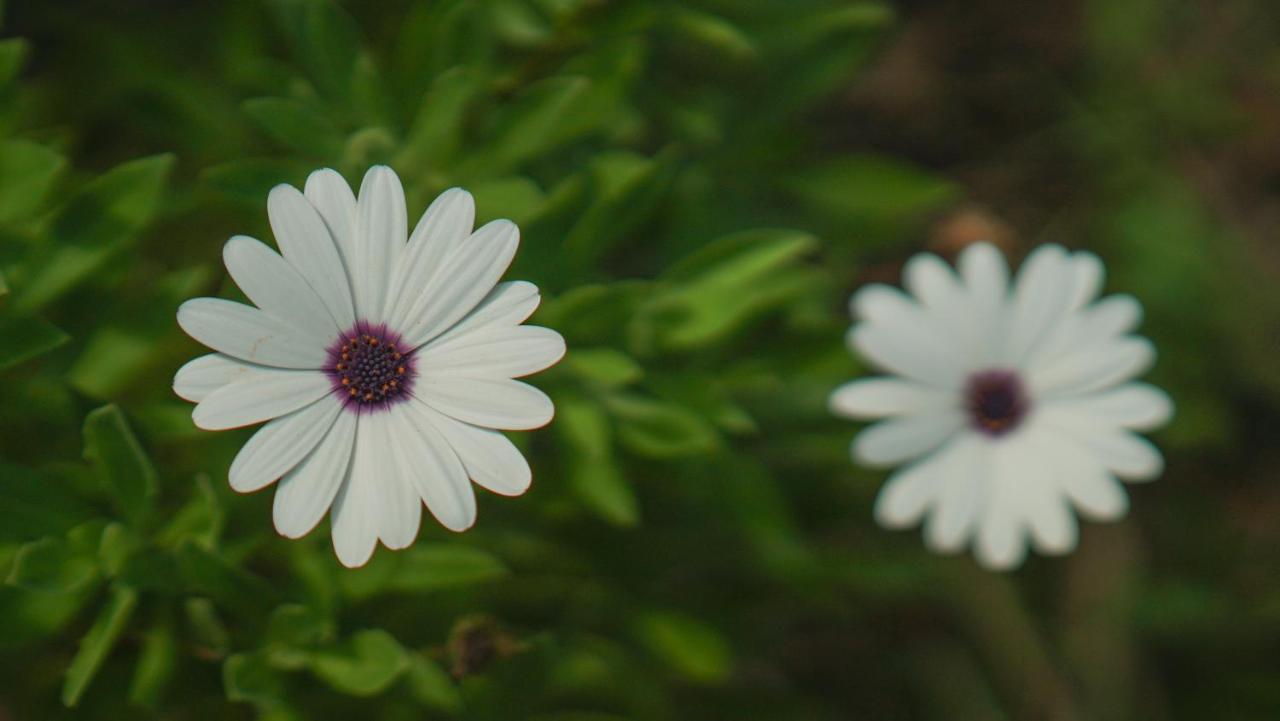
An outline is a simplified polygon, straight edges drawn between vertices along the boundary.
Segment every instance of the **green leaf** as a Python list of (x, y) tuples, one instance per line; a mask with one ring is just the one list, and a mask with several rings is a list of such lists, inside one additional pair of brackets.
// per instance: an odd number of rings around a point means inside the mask
[(589, 99), (590, 81), (583, 77), (552, 77), (530, 87), (522, 97), (517, 99), (496, 130), (486, 150), (477, 153), (457, 172), (465, 178), (494, 176), (504, 174), (589, 130), (591, 125), (583, 118), (590, 118), (585, 105)]
[(188, 540), (182, 543), (178, 549), (177, 554), (183, 580), (190, 592), (208, 596), (225, 608), (238, 614), (243, 618), (252, 619), (260, 617), (267, 608), (274, 607), (280, 596), (280, 592), (266, 580), (229, 562), (221, 556)]
[(696, 619), (671, 612), (651, 612), (639, 618), (634, 626), (638, 641), (669, 668), (691, 681), (707, 684), (717, 684), (726, 681), (732, 669), (732, 654), (727, 642), (718, 631)]
[(536, 47), (550, 40), (552, 31), (548, 21), (522, 0), (494, 0), (489, 5), (490, 19), (496, 35), (512, 46), (524, 48)]
[(395, 163), (396, 167), (405, 168), (410, 178), (426, 171), (435, 171), (451, 162), (461, 142), (466, 110), (480, 91), (479, 72), (473, 68), (457, 67), (438, 75), (424, 96)]
[(28, 45), (26, 41), (20, 38), (14, 38), (0, 41), (0, 91), (14, 80), (22, 69), (28, 49)]
[(156, 708), (173, 675), (178, 659), (178, 649), (171, 618), (167, 615), (161, 617), (143, 636), (140, 654), (129, 689), (128, 695), (131, 702), (147, 708)]
[(321, 159), (335, 159), (341, 154), (345, 139), (342, 133), (324, 114), (322, 110), (310, 104), (294, 99), (269, 97), (248, 100), (243, 103), (244, 111), (268, 136), (285, 146)]
[(68, 372), (68, 380), (77, 390), (93, 398), (104, 399), (118, 395), (154, 361), (155, 338), (136, 332), (113, 327), (102, 327), (91, 336), (84, 349)]
[(48, 537), (22, 545), (14, 558), (7, 584), (41, 592), (63, 593), (79, 590), (97, 578), (98, 565), (96, 557), (85, 553), (62, 538)]
[(158, 209), (162, 191), (173, 164), (173, 155), (160, 155), (123, 163), (87, 184), (70, 198), (55, 214), (50, 228), (48, 241), (39, 251), (41, 255), (33, 266), (38, 269), (21, 285), (21, 291), (15, 299), (15, 307), (21, 311), (38, 308), (55, 299), (86, 278), (130, 246)]
[[(23, 140), (2, 140), (0, 144), (0, 224), (24, 220), (36, 214), (54, 183), (66, 168), (67, 162), (62, 155), (39, 144)], [(3, 66), (3, 51), (4, 43), (0, 43), (0, 66)], [(0, 76), (4, 68), (0, 67)]]
[(278, 184), (293, 181), (304, 176), (305, 170), (297, 161), (290, 159), (249, 158), (227, 162), (205, 169), (200, 175), (202, 181), (217, 190), (256, 207), (264, 203), (271, 188)]
[(189, 541), (207, 550), (213, 549), (221, 532), (224, 518), (224, 511), (207, 475), (201, 474), (196, 477), (194, 487), (195, 492), (192, 498), (174, 515), (169, 523), (157, 536), (156, 541), (162, 546), (177, 547), (183, 542)]
[(647, 158), (629, 153), (609, 152), (594, 156), (589, 167), (593, 200), (569, 232), (564, 241), (565, 256), (580, 270), (591, 267), (650, 214), (669, 184), (671, 169), (675, 167), (673, 153), (666, 153), (654, 158)]
[(157, 491), (157, 475), (153, 465), (130, 428), (121, 410), (112, 404), (89, 412), (84, 425), (85, 456), (107, 487), (112, 491), (117, 502), (129, 519), (134, 523), (141, 522), (150, 511)]
[(63, 479), (0, 460), (0, 542), (25, 541), (48, 535), (65, 533), (78, 523), (89, 518), (92, 511)]
[(619, 526), (628, 527), (635, 526), (639, 521), (639, 511), (634, 491), (624, 478), (614, 455), (610, 420), (597, 404), (591, 401), (569, 398), (558, 401), (557, 420), (554, 426), (564, 446), (570, 485), (577, 497), (590, 509), (606, 521)]
[(346, 643), (334, 648), (313, 653), (310, 662), (313, 673), (339, 692), (357, 696), (371, 696), (382, 692), (398, 679), (410, 666), (409, 655), (394, 637), (379, 628), (356, 632)]
[(889, 157), (873, 155), (854, 155), (806, 167), (804, 171), (792, 175), (785, 183), (794, 196), (820, 217), (827, 217), (843, 226), (874, 231), (891, 230), (900, 225), (918, 221), (928, 213), (936, 211), (955, 201), (960, 193), (952, 183), (935, 174)]
[(675, 403), (633, 395), (613, 395), (606, 398), (606, 405), (616, 420), (619, 440), (635, 453), (648, 457), (668, 459), (708, 453), (719, 445), (719, 437), (713, 427), (697, 414)]
[(474, 547), (454, 544), (420, 544), (399, 554), (384, 554), (362, 569), (343, 574), (341, 581), (344, 590), (351, 598), (364, 598), (387, 592), (421, 593), (488, 582), (509, 573), (504, 564), (490, 553)]
[(328, 615), (312, 607), (292, 603), (282, 605), (275, 609), (270, 616), (265, 637), (265, 644), (275, 644), (293, 647), (307, 647), (329, 642), (333, 639), (335, 631), (334, 623)]
[(494, 219), (503, 218), (511, 220), (518, 225), (522, 225), (541, 210), (546, 200), (546, 195), (535, 182), (525, 177), (515, 176), (506, 178), (476, 182), (468, 188), (475, 198), (477, 218), (477, 225)]
[(296, 57), (320, 92), (340, 105), (351, 98), (356, 67), (360, 51), (360, 33), (353, 19), (335, 3), (330, 0), (274, 0), (273, 4)]
[(226, 659), (222, 667), (222, 677), (225, 694), (229, 701), (249, 703), (261, 708), (274, 708), (280, 704), (286, 693), (283, 680), (262, 654), (234, 654)]
[(126, 586), (117, 586), (112, 590), (110, 598), (93, 625), (81, 641), (79, 648), (67, 670), (61, 696), (62, 702), (69, 707), (75, 706), (109, 654), (128, 622), (137, 603), (138, 595), (135, 590)]
[(225, 654), (230, 645), (230, 634), (213, 603), (208, 598), (187, 598), (183, 604), (183, 610), (194, 642), (202, 647), (202, 652), (217, 656)]
[(414, 699), (427, 706), (449, 712), (455, 712), (461, 708), (462, 697), (452, 678), (434, 661), (418, 653), (410, 655), (410, 663), (406, 678), (407, 687)]
[(70, 340), (70, 337), (57, 327), (41, 318), (28, 316), (24, 317), (0, 319), (0, 371), (40, 356), (61, 346)]
[(564, 363), (566, 369), (587, 381), (603, 388), (612, 389), (635, 383), (643, 377), (644, 369), (637, 361), (625, 353), (609, 348), (574, 348), (565, 356)]
[(746, 32), (725, 18), (712, 14), (675, 6), (669, 19), (671, 26), (679, 37), (679, 42), (707, 48), (719, 54), (728, 60), (741, 63), (755, 59), (759, 52), (755, 43)]

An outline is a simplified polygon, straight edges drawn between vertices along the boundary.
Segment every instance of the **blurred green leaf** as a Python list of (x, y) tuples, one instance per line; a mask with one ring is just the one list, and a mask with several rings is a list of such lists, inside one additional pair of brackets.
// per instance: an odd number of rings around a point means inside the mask
[(591, 118), (585, 111), (584, 102), (589, 99), (590, 80), (583, 77), (553, 77), (534, 85), (515, 101), (493, 133), (490, 143), (472, 156), (458, 171), (463, 178), (488, 177), (503, 174), (519, 167), (529, 160), (589, 130)]
[(225, 654), (230, 645), (230, 634), (213, 603), (208, 598), (188, 598), (183, 603), (183, 609), (192, 638), (205, 652), (219, 657)]
[(624, 478), (614, 454), (610, 419), (595, 402), (570, 398), (563, 398), (558, 401), (555, 427), (565, 448), (564, 458), (569, 465), (569, 482), (576, 496), (591, 510), (610, 523), (623, 527), (635, 526), (639, 521), (639, 513), (634, 491)]
[(89, 340), (85, 348), (67, 374), (69, 382), (78, 390), (88, 396), (101, 399), (109, 398), (118, 394), (154, 360), (154, 339), (139, 333), (118, 328), (106, 327), (98, 330)]
[(673, 671), (694, 682), (708, 684), (718, 684), (727, 680), (732, 668), (732, 654), (728, 643), (718, 631), (694, 618), (676, 613), (663, 611), (645, 614), (637, 619), (634, 630), (639, 641), (658, 659)]
[(960, 193), (955, 185), (935, 174), (890, 157), (874, 155), (854, 155), (815, 164), (791, 175), (786, 183), (796, 198), (821, 217), (830, 217), (856, 228), (872, 231), (881, 231), (903, 223), (918, 222), (928, 213), (936, 211), (955, 201)]
[(449, 712), (455, 712), (461, 707), (462, 699), (458, 689), (449, 675), (434, 661), (420, 654), (412, 654), (406, 677), (406, 684), (414, 699), (427, 706)]
[(672, 6), (669, 21), (679, 37), (679, 42), (707, 48), (731, 61), (740, 63), (752, 60), (759, 54), (755, 43), (745, 31), (724, 17), (684, 7)]
[(271, 0), (296, 57), (317, 89), (331, 101), (342, 105), (351, 98), (356, 67), (360, 51), (360, 33), (350, 16), (331, 0)]
[(546, 200), (545, 194), (534, 181), (520, 176), (475, 182), (469, 189), (476, 199), (477, 225), (499, 218), (510, 219), (518, 225), (522, 224), (541, 210)]
[(600, 258), (647, 216), (659, 200), (668, 183), (674, 157), (673, 153), (666, 153), (654, 158), (647, 158), (629, 153), (600, 153), (594, 157), (589, 167), (593, 200), (571, 229), (564, 241), (564, 253), (579, 271), (595, 265)]
[(277, 706), (286, 695), (283, 680), (260, 654), (234, 654), (226, 659), (222, 667), (222, 677), (224, 689), (228, 700), (249, 703), (262, 708), (271, 708)]
[(263, 206), (271, 188), (281, 183), (296, 182), (303, 178), (307, 168), (297, 161), (288, 159), (251, 158), (231, 161), (207, 168), (201, 172), (201, 179), (210, 186), (239, 200), (255, 207)]
[(606, 406), (616, 421), (619, 440), (632, 451), (643, 456), (665, 459), (684, 457), (710, 452), (719, 446), (719, 435), (705, 420), (686, 408), (671, 402), (652, 399), (636, 395), (615, 394), (606, 398)]
[(221, 606), (239, 615), (243, 619), (254, 619), (266, 614), (266, 608), (273, 608), (280, 597), (278, 590), (263, 578), (233, 564), (221, 556), (190, 541), (185, 541), (178, 547), (178, 559), (184, 581), (191, 592), (209, 596)]
[(135, 523), (142, 521), (151, 510), (157, 490), (157, 474), (149, 458), (133, 433), (120, 409), (112, 404), (89, 412), (84, 425), (85, 456), (107, 488), (111, 490), (117, 502), (128, 518)]
[(564, 364), (567, 369), (587, 381), (603, 388), (611, 389), (633, 384), (643, 377), (644, 369), (635, 359), (623, 352), (608, 348), (573, 348), (565, 357)]
[(335, 631), (334, 623), (326, 614), (312, 607), (292, 603), (282, 605), (275, 609), (270, 616), (265, 637), (265, 645), (277, 644), (292, 647), (308, 647), (332, 641)]
[(158, 155), (121, 164), (82, 187), (56, 212), (49, 230), (47, 243), (41, 248), (31, 276), (25, 279), (15, 300), (15, 307), (23, 311), (38, 308), (57, 298), (93, 273), (132, 244), (138, 234), (151, 220), (158, 209), (162, 191), (173, 164), (173, 155)]
[(66, 533), (77, 523), (87, 519), (92, 512), (74, 490), (60, 478), (0, 460), (0, 541), (24, 541), (47, 535)]
[(548, 22), (527, 3), (522, 0), (495, 0), (489, 4), (490, 20), (495, 32), (501, 39), (514, 46), (521, 47), (534, 47), (547, 41), (551, 36), (551, 28)]
[(451, 162), (458, 147), (463, 133), (465, 113), (469, 105), (480, 91), (480, 74), (475, 68), (457, 67), (444, 72), (434, 79), (430, 88), (424, 96), (395, 163), (397, 167), (405, 169), (407, 177), (418, 177), (422, 172), (435, 171)]
[(96, 578), (98, 568), (97, 559), (72, 546), (64, 539), (52, 536), (22, 545), (15, 556), (7, 580), (8, 584), (42, 592), (63, 593), (81, 589)]
[(40, 356), (61, 346), (69, 341), (70, 337), (59, 328), (41, 318), (28, 316), (15, 318), (0, 318), (0, 371)]
[(312, 671), (332, 687), (340, 692), (357, 696), (371, 696), (380, 693), (397, 680), (410, 667), (409, 656), (403, 647), (388, 632), (378, 629), (358, 631), (346, 642), (338, 647), (313, 653), (310, 662)]
[(128, 697), (132, 703), (148, 708), (154, 709), (159, 703), (173, 676), (178, 659), (178, 646), (171, 621), (168, 616), (162, 616), (147, 631), (143, 636), (139, 658), (129, 688)]
[(21, 70), (28, 50), (28, 45), (26, 41), (20, 38), (10, 38), (0, 42), (0, 89), (2, 89), (13, 81)]
[(184, 542), (191, 542), (207, 550), (213, 550), (223, 526), (224, 511), (207, 475), (201, 474), (195, 480), (192, 498), (173, 516), (170, 521), (157, 535), (157, 543), (171, 547), (177, 547)]
[(342, 575), (342, 588), (352, 598), (363, 598), (386, 592), (426, 592), (487, 582), (505, 575), (509, 571), (501, 561), (487, 552), (470, 546), (450, 544), (427, 544), (423, 543), (398, 554), (381, 556), (363, 568)]
[(61, 696), (62, 702), (69, 707), (75, 707), (116, 643), (131, 617), (139, 597), (135, 590), (126, 586), (116, 586), (93, 625), (82, 639), (78, 650), (67, 669)]
[[(0, 140), (0, 224), (28, 219), (38, 211), (54, 183), (66, 168), (67, 162), (62, 155), (39, 144), (23, 140)], [(4, 47), (7, 43), (0, 43), (0, 86), (3, 82)]]
[(319, 108), (295, 99), (266, 97), (248, 100), (243, 105), (245, 113), (271, 138), (283, 145), (319, 159), (336, 159), (341, 153), (345, 140), (342, 133), (325, 115)]

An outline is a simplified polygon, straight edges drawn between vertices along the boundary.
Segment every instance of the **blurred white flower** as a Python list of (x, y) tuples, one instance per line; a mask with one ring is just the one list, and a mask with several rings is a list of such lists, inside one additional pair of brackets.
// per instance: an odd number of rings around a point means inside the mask
[(418, 533), (423, 501), (442, 526), (460, 532), (475, 523), (476, 501), (468, 478), (496, 493), (515, 496), (528, 489), (532, 472), (520, 452), (498, 430), (533, 429), (551, 421), (553, 402), (538, 389), (513, 379), (553, 366), (566, 351), (562, 337), (552, 330), (521, 325), (541, 300), (536, 286), (521, 281), (498, 283), (518, 249), (518, 227), (506, 220), (493, 221), (472, 232), (475, 209), (471, 194), (456, 188), (439, 195), (409, 234), (402, 185), (392, 169), (379, 165), (365, 174), (358, 201), (341, 175), (329, 169), (311, 173), (303, 193), (288, 184), (275, 187), (268, 197), (268, 215), (281, 255), (255, 239), (236, 235), (224, 247), (224, 261), (231, 276), (255, 307), (217, 298), (190, 299), (178, 309), (178, 322), (189, 335), (217, 352), (187, 362), (173, 379), (176, 394), (197, 404), (192, 418), (201, 429), (220, 430), (268, 421), (242, 448), (229, 470), (230, 485), (239, 492), (257, 491), (280, 479), (274, 502), (273, 522), (280, 534), (294, 539), (307, 534), (330, 510), (334, 549), (342, 563), (353, 568), (368, 561), (378, 541), (393, 549), (409, 547)]
[(1028, 543), (1044, 554), (1064, 554), (1076, 547), (1078, 531), (1072, 508), (1090, 520), (1116, 520), (1127, 512), (1128, 498), (1120, 482), (1157, 478), (1164, 465), (1159, 451), (1137, 433), (1164, 424), (1172, 414), (1172, 402), (1160, 388), (1130, 380), (1150, 367), (1156, 354), (1151, 342), (1131, 334), (1141, 318), (1141, 306), (1130, 296), (1112, 296), (1096, 301), (1105, 273), (1097, 256), (1048, 244), (1032, 252), (1011, 285), (1006, 262), (993, 245), (983, 243), (966, 248), (958, 260), (958, 275), (934, 254), (918, 254), (906, 264), (903, 277), (909, 295), (884, 285), (868, 285), (853, 296), (851, 307), (856, 321), (847, 338), (852, 349), (891, 375), (854, 381), (837, 389), (829, 400), (834, 413), (857, 419), (885, 419), (863, 430), (853, 442), (853, 457), (866, 464), (885, 467), (906, 464), (889, 478), (876, 500), (875, 517), (884, 527), (904, 528), (923, 520), (926, 545), (937, 552), (959, 552), (972, 542), (976, 558), (986, 567), (1006, 570), (1022, 563)]

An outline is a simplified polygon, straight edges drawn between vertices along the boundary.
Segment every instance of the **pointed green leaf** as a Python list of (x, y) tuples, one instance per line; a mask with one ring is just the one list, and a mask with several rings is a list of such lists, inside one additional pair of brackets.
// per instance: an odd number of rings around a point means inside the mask
[(143, 636), (140, 654), (129, 689), (128, 695), (131, 702), (147, 708), (155, 708), (159, 703), (172, 678), (178, 658), (178, 648), (171, 618), (165, 614)]
[(634, 491), (624, 478), (614, 455), (610, 420), (601, 408), (594, 402), (569, 398), (559, 400), (557, 410), (557, 421), (554, 426), (564, 446), (570, 485), (576, 495), (587, 507), (607, 521), (619, 526), (630, 527), (639, 523), (639, 511)]
[(0, 371), (37, 357), (55, 349), (69, 341), (70, 337), (57, 327), (41, 318), (29, 316), (24, 317), (0, 319)]
[(21, 542), (48, 535), (65, 533), (78, 523), (90, 517), (93, 512), (65, 480), (0, 460), (0, 542)]
[(345, 140), (340, 130), (316, 107), (295, 99), (268, 97), (248, 100), (242, 105), (246, 113), (270, 137), (285, 146), (321, 159), (336, 159), (342, 151)]
[[(66, 159), (60, 154), (39, 144), (23, 140), (0, 140), (0, 224), (28, 219), (39, 211), (46, 196), (56, 180), (66, 168)], [(0, 55), (2, 57), (4, 44), (0, 43)], [(4, 62), (0, 56), (0, 65)], [(4, 69), (0, 67), (0, 75)]]
[(506, 574), (508, 570), (501, 561), (486, 551), (465, 545), (442, 544), (420, 544), (399, 554), (384, 554), (361, 569), (343, 574), (341, 581), (344, 591), (352, 598), (363, 598), (386, 592), (406, 592), (419, 593), (489, 582)]
[(271, 708), (280, 704), (286, 693), (283, 679), (277, 671), (270, 666), (263, 654), (235, 654), (227, 658), (222, 667), (222, 675), (224, 690), (229, 701), (249, 703), (262, 708)]
[(732, 664), (732, 655), (728, 643), (720, 633), (708, 625), (694, 618), (671, 612), (651, 612), (638, 619), (634, 628), (638, 639), (648, 650), (675, 672), (694, 682), (710, 684), (721, 683), (728, 679)]
[(420, 654), (416, 653), (411, 655), (406, 681), (410, 692), (417, 701), (429, 707), (449, 712), (455, 712), (461, 707), (462, 699), (458, 688), (451, 677), (434, 661)]
[(274, 0), (273, 4), (296, 57), (320, 92), (329, 99), (341, 104), (350, 99), (361, 43), (359, 30), (353, 19), (332, 0)]
[(347, 642), (333, 648), (313, 653), (310, 662), (312, 672), (339, 692), (356, 696), (371, 696), (380, 693), (397, 680), (409, 668), (409, 656), (403, 647), (388, 632), (378, 629), (356, 632)]
[(644, 373), (644, 369), (635, 359), (623, 352), (609, 348), (572, 348), (563, 361), (566, 369), (589, 382), (605, 388), (616, 388), (632, 384), (640, 380)]
[(0, 41), (0, 89), (4, 88), (13, 81), (21, 70), (28, 50), (28, 45), (25, 40), (17, 38)]
[(153, 465), (130, 428), (121, 410), (112, 404), (90, 412), (84, 424), (85, 456), (104, 483), (113, 493), (117, 502), (128, 518), (135, 523), (141, 521), (150, 510), (157, 491), (157, 475)]
[(61, 696), (63, 704), (71, 708), (76, 705), (98, 671), (126, 626), (137, 603), (138, 595), (135, 590), (126, 586), (117, 586), (112, 591), (108, 601), (93, 625), (81, 641), (79, 648), (67, 670)]
[(635, 395), (613, 395), (606, 400), (607, 407), (616, 420), (619, 440), (635, 453), (654, 458), (675, 458), (711, 452), (719, 445), (719, 436), (708, 422), (690, 410), (674, 403)]
[(590, 117), (584, 106), (590, 99), (591, 82), (583, 77), (553, 77), (532, 86), (516, 101), (499, 126), (486, 150), (474, 154), (458, 174), (466, 177), (491, 177), (508, 172), (590, 129)]
[(458, 67), (449, 70), (435, 78), (429, 90), (424, 96), (394, 165), (405, 169), (410, 178), (424, 172), (437, 171), (452, 160), (461, 140), (466, 110), (480, 91), (479, 72), (472, 68)]
[(913, 221), (954, 201), (958, 195), (956, 187), (944, 178), (896, 159), (878, 155), (855, 155), (829, 161), (809, 167), (793, 175), (786, 183), (794, 195), (814, 213), (847, 226), (876, 230)]
[(85, 586), (97, 577), (98, 567), (97, 559), (59, 537), (49, 537), (22, 545), (14, 557), (7, 584), (41, 592), (64, 593), (77, 590)]
[(296, 181), (304, 176), (305, 168), (293, 159), (249, 158), (223, 163), (206, 169), (200, 173), (201, 180), (211, 187), (236, 199), (256, 207), (264, 203), (272, 187), (281, 183)]

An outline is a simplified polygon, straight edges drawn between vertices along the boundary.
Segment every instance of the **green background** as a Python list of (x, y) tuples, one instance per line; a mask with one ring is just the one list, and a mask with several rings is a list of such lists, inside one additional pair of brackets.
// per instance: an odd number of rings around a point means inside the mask
[[(1106, 0), (937, 2), (493, 0), (332, 4), (323, 0), (9, 2), (0, 4), (0, 647), (0, 719), (312, 719), (321, 718), (612, 721), (620, 719), (1276, 719), (1280, 709), (1280, 493), (1274, 433), (1280, 413), (1280, 252), (1280, 14), (1269, 0)], [(226, 486), (227, 465), (250, 432), (201, 433), (169, 386), (175, 369), (202, 350), (175, 326), (175, 307), (192, 295), (238, 296), (219, 264), (221, 243), (235, 232), (267, 238), (266, 191), (329, 165), (355, 183), (371, 163), (390, 163), (404, 179), (413, 217), (441, 190), (458, 184), (475, 193), (481, 221), (508, 216), (522, 227), (522, 249), (509, 276), (537, 282), (546, 300), (532, 321), (561, 331), (571, 350), (560, 366), (533, 379), (557, 402), (551, 426), (516, 436), (534, 466), (534, 488), (519, 500), (482, 493), (477, 527), (459, 536), (426, 522), (417, 546), (348, 572), (333, 557), (326, 524), (298, 543), (275, 536), (268, 492), (239, 497)], [(824, 399), (836, 385), (865, 371), (843, 346), (847, 296), (865, 281), (896, 280), (902, 261), (923, 248), (949, 254), (978, 239), (993, 239), (1016, 258), (1041, 241), (1094, 250), (1109, 264), (1108, 290), (1137, 294), (1162, 359), (1149, 377), (1176, 399), (1176, 420), (1154, 436), (1169, 460), (1163, 479), (1131, 489), (1131, 517), (1116, 525), (1085, 524), (1078, 552), (1002, 575), (925, 552), (916, 533), (878, 530), (869, 509), (885, 473), (855, 469), (847, 454), (855, 425), (828, 417)]]

